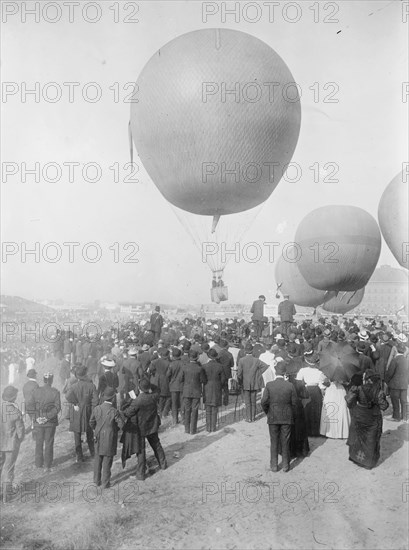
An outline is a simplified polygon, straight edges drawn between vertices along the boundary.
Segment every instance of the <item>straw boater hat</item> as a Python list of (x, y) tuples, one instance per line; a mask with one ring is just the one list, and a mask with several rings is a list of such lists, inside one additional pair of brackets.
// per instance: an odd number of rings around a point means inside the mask
[(403, 344), (407, 343), (408, 339), (406, 335), (402, 333), (400, 333), (396, 338), (398, 342), (403, 343)]
[(360, 339), (365, 341), (369, 339), (369, 336), (366, 330), (362, 329), (359, 333), (358, 335)]
[(129, 348), (128, 354), (129, 356), (133, 356), (137, 355), (137, 351), (136, 348), (131, 348), (133, 347)]
[(107, 368), (111, 368), (115, 366), (115, 361), (112, 355), (110, 354), (103, 356), (100, 361), (103, 366)]

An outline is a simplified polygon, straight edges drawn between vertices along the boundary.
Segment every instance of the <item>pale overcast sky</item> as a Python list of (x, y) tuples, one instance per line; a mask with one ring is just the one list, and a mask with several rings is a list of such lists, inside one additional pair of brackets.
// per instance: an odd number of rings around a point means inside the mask
[[(101, 20), (93, 25), (74, 12), (74, 22), (69, 22), (67, 8), (58, 23), (36, 22), (29, 15), (24, 23), (20, 13), (9, 15), (2, 29), (2, 80), (18, 93), (2, 98), (2, 163), (2, 241), (21, 244), (78, 242), (73, 264), (68, 261), (68, 250), (65, 246), (59, 263), (34, 262), (31, 256), (22, 264), (19, 253), (2, 262), (2, 293), (30, 298), (81, 301), (152, 301), (160, 303), (208, 303), (211, 274), (191, 239), (171, 208), (142, 167), (137, 176), (139, 182), (115, 183), (113, 165), (129, 163), (128, 126), (130, 105), (123, 100), (132, 90), (123, 86), (135, 80), (150, 57), (160, 48), (179, 35), (196, 29), (217, 27), (240, 30), (253, 35), (270, 45), (285, 61), (302, 90), (301, 107), (302, 112), (301, 131), (293, 158), (302, 168), (302, 177), (295, 184), (282, 180), (259, 213), (241, 243), (275, 241), (284, 244), (293, 240), (298, 223), (309, 211), (326, 204), (352, 204), (365, 209), (377, 219), (377, 208), (382, 192), (407, 159), (407, 103), (402, 102), (402, 82), (407, 81), (407, 54), (408, 24), (402, 22), (402, 3), (383, 1), (367, 2), (355, 1), (329, 2), (335, 8), (318, 14), (311, 9), (313, 2), (297, 2), (302, 12), (299, 22), (289, 23), (283, 16), (282, 5), (275, 8), (275, 21), (270, 23), (267, 6), (261, 2), (259, 22), (245, 22), (246, 14), (239, 13), (237, 22), (229, 15), (224, 24), (220, 12), (202, 19), (203, 2), (152, 1), (127, 3), (101, 2)], [(262, 292), (269, 297), (275, 294), (274, 269), (265, 246), (263, 257), (256, 263), (230, 261), (224, 275), (233, 304), (250, 302)], [(59, 182), (37, 182), (28, 174), (26, 183), (21, 182), (21, 164), (31, 168), (36, 161), (42, 166), (50, 162), (99, 163), (103, 175), (98, 183), (85, 182), (79, 168), (74, 182), (68, 182), (68, 167)], [(24, 81), (30, 89), (39, 81), (41, 93), (49, 81), (59, 83), (63, 97), (54, 104), (27, 94), (25, 103), (20, 95)], [(310, 165), (334, 162), (339, 166), (338, 183), (315, 183)], [(120, 251), (119, 263), (114, 262), (114, 243), (137, 243), (139, 263), (124, 263), (123, 258), (134, 250)], [(82, 258), (81, 247), (93, 240), (101, 245), (102, 259), (93, 265)], [(97, 103), (86, 102), (80, 94), (87, 82), (97, 82), (103, 94)], [(337, 83), (336, 104), (321, 101), (333, 88), (321, 89), (326, 83)], [(398, 265), (384, 242), (379, 264)], [(20, 172), (5, 179), (4, 162), (16, 162)], [(65, 82), (79, 82), (71, 104)], [(313, 83), (320, 83), (320, 101), (314, 103)], [(115, 82), (119, 87), (119, 102), (114, 102)], [(339, 19), (339, 23), (323, 23), (322, 18)], [(123, 23), (125, 15), (139, 22)], [(208, 2), (208, 12), (217, 4)], [(50, 7), (49, 18), (56, 16)]]

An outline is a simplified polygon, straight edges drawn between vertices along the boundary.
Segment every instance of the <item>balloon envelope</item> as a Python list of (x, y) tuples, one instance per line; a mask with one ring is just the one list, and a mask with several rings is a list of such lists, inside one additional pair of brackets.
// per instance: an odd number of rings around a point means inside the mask
[(388, 185), (383, 193), (379, 204), (378, 213), (378, 219), (382, 234), (387, 244), (395, 258), (402, 267), (409, 269), (409, 252), (408, 248), (409, 234), (409, 210), (408, 181), (404, 182), (403, 172), (395, 177)]
[(138, 101), (131, 104), (131, 131), (136, 148), (142, 162), (154, 183), (165, 198), (175, 206), (192, 213), (212, 216), (238, 213), (255, 207), (263, 202), (272, 194), (292, 156), (299, 136), (301, 113), (299, 97), (292, 74), (282, 59), (270, 46), (253, 36), (239, 31), (226, 29), (201, 29), (179, 36), (163, 46), (146, 64), (137, 81)]
[(363, 287), (362, 289), (352, 292), (339, 292), (337, 296), (331, 298), (323, 304), (323, 309), (328, 312), (340, 314), (344, 314), (352, 310), (360, 304), (364, 296), (365, 290)]
[[(281, 255), (275, 268), (275, 277), (277, 285), (281, 285), (280, 290), (283, 295), (288, 294), (290, 299), (294, 304), (306, 307), (316, 307), (322, 304), (327, 296), (327, 292), (325, 291), (315, 289), (309, 285), (301, 274), (298, 267), (297, 262), (292, 262), (286, 261)], [(295, 257), (295, 255), (293, 256), (290, 252), (289, 257)]]
[(361, 208), (349, 206), (330, 205), (313, 210), (302, 220), (297, 229), (295, 240), (299, 247), (300, 257), (298, 264), (301, 273), (309, 285), (319, 290), (350, 291), (358, 290), (364, 287), (370, 278), (377, 264), (381, 248), (381, 236), (377, 222), (371, 215)]

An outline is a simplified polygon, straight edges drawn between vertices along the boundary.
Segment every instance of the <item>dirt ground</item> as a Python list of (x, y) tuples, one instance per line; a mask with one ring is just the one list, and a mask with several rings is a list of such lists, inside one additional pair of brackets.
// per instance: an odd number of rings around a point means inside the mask
[(148, 457), (151, 474), (144, 483), (132, 477), (136, 458), (132, 457), (123, 470), (118, 453), (113, 468), (114, 487), (98, 493), (92, 483), (92, 461), (75, 465), (73, 436), (68, 430), (68, 420), (62, 420), (56, 435), (54, 466), (50, 475), (34, 468), (34, 443), (29, 433), (22, 445), (16, 469), (16, 479), (19, 489), (10, 502), (1, 506), (1, 547), (9, 549), (42, 550), (71, 549), (105, 550), (111, 548), (123, 550), (139, 549), (324, 549), (368, 548), (373, 549), (406, 549), (408, 544), (408, 424), (391, 422), (389, 409), (384, 419), (384, 431), (381, 442), (381, 461), (375, 469), (368, 471), (348, 462), (348, 449), (344, 441), (310, 437), (311, 453), (306, 459), (293, 461), (290, 473), (269, 471), (269, 437), (265, 416), (260, 412), (257, 422), (250, 424), (243, 421), (243, 405), (239, 397), (235, 416), (233, 397), (232, 402), (220, 415), (218, 432), (210, 434), (205, 433), (203, 412), (199, 420), (199, 431), (195, 436), (186, 435), (182, 426), (170, 427), (167, 420), (162, 427), (160, 435), (169, 465), (167, 471), (160, 471), (149, 448)]

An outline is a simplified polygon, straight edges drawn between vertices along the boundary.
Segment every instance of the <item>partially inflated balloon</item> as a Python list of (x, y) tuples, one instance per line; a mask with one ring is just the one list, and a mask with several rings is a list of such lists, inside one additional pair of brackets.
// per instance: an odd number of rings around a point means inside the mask
[[(281, 255), (275, 268), (275, 277), (277, 285), (280, 285), (280, 290), (283, 295), (288, 294), (291, 301), (297, 305), (307, 307), (316, 307), (322, 304), (328, 295), (328, 292), (315, 289), (309, 285), (301, 274), (298, 267), (297, 262), (292, 262), (286, 261)], [(295, 257), (295, 254), (289, 255), (289, 257)], [(333, 296), (334, 292), (329, 294)]]
[(224, 29), (203, 29), (181, 35), (163, 46), (146, 64), (137, 81), (137, 101), (131, 105), (131, 131), (136, 148), (144, 166), (158, 189), (170, 203), (193, 214), (216, 216), (241, 212), (259, 205), (271, 195), (292, 157), (299, 136), (301, 111), (299, 97), (293, 76), (282, 59), (270, 46), (253, 36), (239, 31)]
[(409, 268), (409, 250), (408, 246), (409, 238), (409, 208), (408, 185), (408, 179), (405, 180), (402, 172), (395, 177), (389, 184), (384, 191), (379, 204), (378, 213), (379, 224), (384, 238), (395, 258), (402, 267)]
[(352, 206), (342, 206), (332, 205), (319, 208), (309, 213), (299, 224), (295, 237), (295, 241), (299, 246), (301, 255), (298, 265), (301, 273), (309, 285), (319, 290), (350, 291), (358, 290), (364, 287), (370, 278), (377, 264), (381, 249), (381, 234), (376, 220), (363, 209)]
[(333, 297), (324, 303), (323, 308), (325, 311), (338, 314), (344, 314), (352, 310), (358, 306), (361, 302), (364, 296), (365, 290), (363, 287), (362, 289), (352, 292), (339, 292), (337, 296)]

